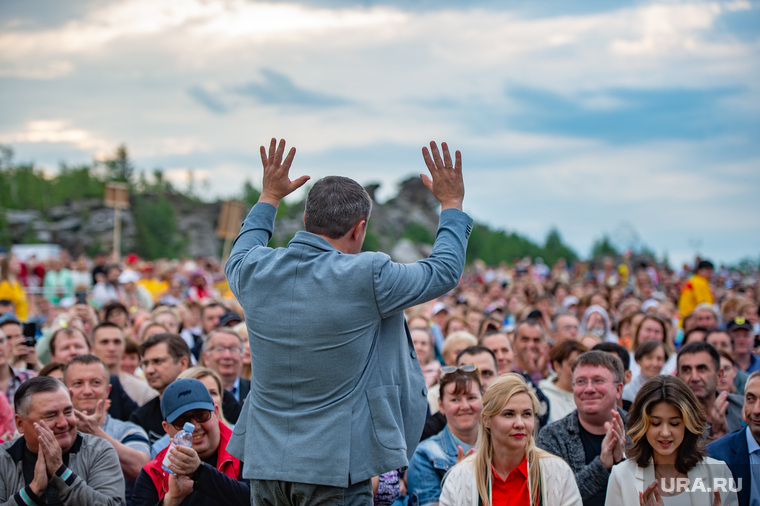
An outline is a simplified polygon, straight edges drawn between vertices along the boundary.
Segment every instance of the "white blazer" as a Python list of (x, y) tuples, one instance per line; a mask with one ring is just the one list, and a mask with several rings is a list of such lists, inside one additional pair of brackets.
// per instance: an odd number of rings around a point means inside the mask
[[(572, 470), (566, 462), (560, 458), (552, 455), (540, 459), (542, 482), (542, 499), (541, 504), (545, 506), (582, 506), (582, 500)], [(467, 458), (452, 468), (444, 479), (442, 491), (439, 502), (439, 506), (478, 506), (479, 498), (475, 476), (474, 455)]]
[[(690, 485), (688, 491), (683, 491), (691, 500), (691, 506), (713, 506), (713, 494), (712, 490), (714, 485), (725, 484), (724, 490), (720, 491), (721, 505), (738, 506), (738, 498), (736, 492), (731, 490), (729, 483), (732, 478), (732, 474), (725, 462), (706, 457), (687, 473)], [(634, 460), (628, 459), (613, 467), (609, 478), (605, 506), (639, 506), (639, 494), (655, 481), (655, 472), (653, 462), (643, 468), (638, 466)], [(699, 485), (703, 485), (704, 491)]]

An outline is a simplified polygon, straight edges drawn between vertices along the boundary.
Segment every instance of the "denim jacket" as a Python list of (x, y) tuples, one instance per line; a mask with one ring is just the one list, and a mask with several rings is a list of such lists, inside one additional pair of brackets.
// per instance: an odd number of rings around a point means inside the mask
[(447, 425), (441, 432), (423, 441), (418, 445), (410, 463), (407, 473), (408, 491), (414, 506), (424, 506), (438, 503), (442, 488), (441, 483), (444, 476), (449, 469), (456, 464), (457, 456), (457, 446)]

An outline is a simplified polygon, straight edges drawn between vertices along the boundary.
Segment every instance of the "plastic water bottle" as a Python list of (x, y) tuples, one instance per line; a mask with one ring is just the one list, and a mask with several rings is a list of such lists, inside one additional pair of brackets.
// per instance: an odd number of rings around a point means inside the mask
[(182, 430), (178, 431), (172, 439), (169, 447), (162, 462), (162, 469), (171, 474), (175, 474), (169, 467), (171, 463), (169, 459), (169, 454), (172, 448), (179, 446), (192, 447), (192, 434), (195, 428), (194, 424), (190, 422), (186, 422), (184, 425)]

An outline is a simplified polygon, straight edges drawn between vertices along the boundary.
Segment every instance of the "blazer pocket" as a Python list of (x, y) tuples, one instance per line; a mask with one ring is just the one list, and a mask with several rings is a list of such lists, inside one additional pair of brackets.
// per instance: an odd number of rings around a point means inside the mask
[(392, 450), (405, 449), (406, 447), (403, 431), (403, 421), (399, 396), (399, 387), (394, 384), (370, 389), (367, 393), (367, 399), (373, 427), (378, 442), (384, 447)]

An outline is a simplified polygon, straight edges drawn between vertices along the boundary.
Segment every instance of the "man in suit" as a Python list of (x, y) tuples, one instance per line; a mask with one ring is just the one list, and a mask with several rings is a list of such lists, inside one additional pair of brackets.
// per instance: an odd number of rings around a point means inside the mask
[(371, 477), (407, 466), (422, 432), (426, 411), (426, 387), (402, 311), (440, 296), (456, 286), (463, 271), (466, 245), (473, 221), (461, 211), (464, 189), (459, 151), (453, 161), (446, 144), (423, 149), (423, 157), (431, 176), (420, 175), (424, 183), (441, 204), (442, 212), (431, 257), (412, 264), (394, 264), (386, 254), (361, 252), (371, 208), (371, 198), (357, 182), (344, 177), (330, 176), (315, 183), (308, 194), (304, 215), (305, 231), (299, 231), (286, 248), (267, 249), (279, 201), (308, 181), (308, 175), (291, 181), (288, 174), (296, 150), (292, 148), (284, 158), (285, 142), (272, 139), (269, 149), (260, 147), (264, 170), (262, 194), (243, 225), (225, 269), (230, 288), (244, 309), (252, 355), (251, 389), (230, 442), (230, 453), (245, 461), (244, 477), (251, 478), (252, 504), (280, 504), (285, 496), (297, 504), (372, 504)]
[(250, 390), (250, 381), (239, 376), (242, 370), (243, 338), (230, 327), (221, 327), (209, 333), (203, 345), (203, 356), (204, 364), (218, 373), (222, 381), (223, 388), (232, 394), (241, 405)]
[(730, 469), (737, 484), (739, 505), (755, 505), (760, 504), (760, 371), (756, 371), (750, 375), (745, 387), (743, 414), (743, 419), (747, 426), (729, 434), (709, 444), (706, 449), (711, 457), (724, 461)]

